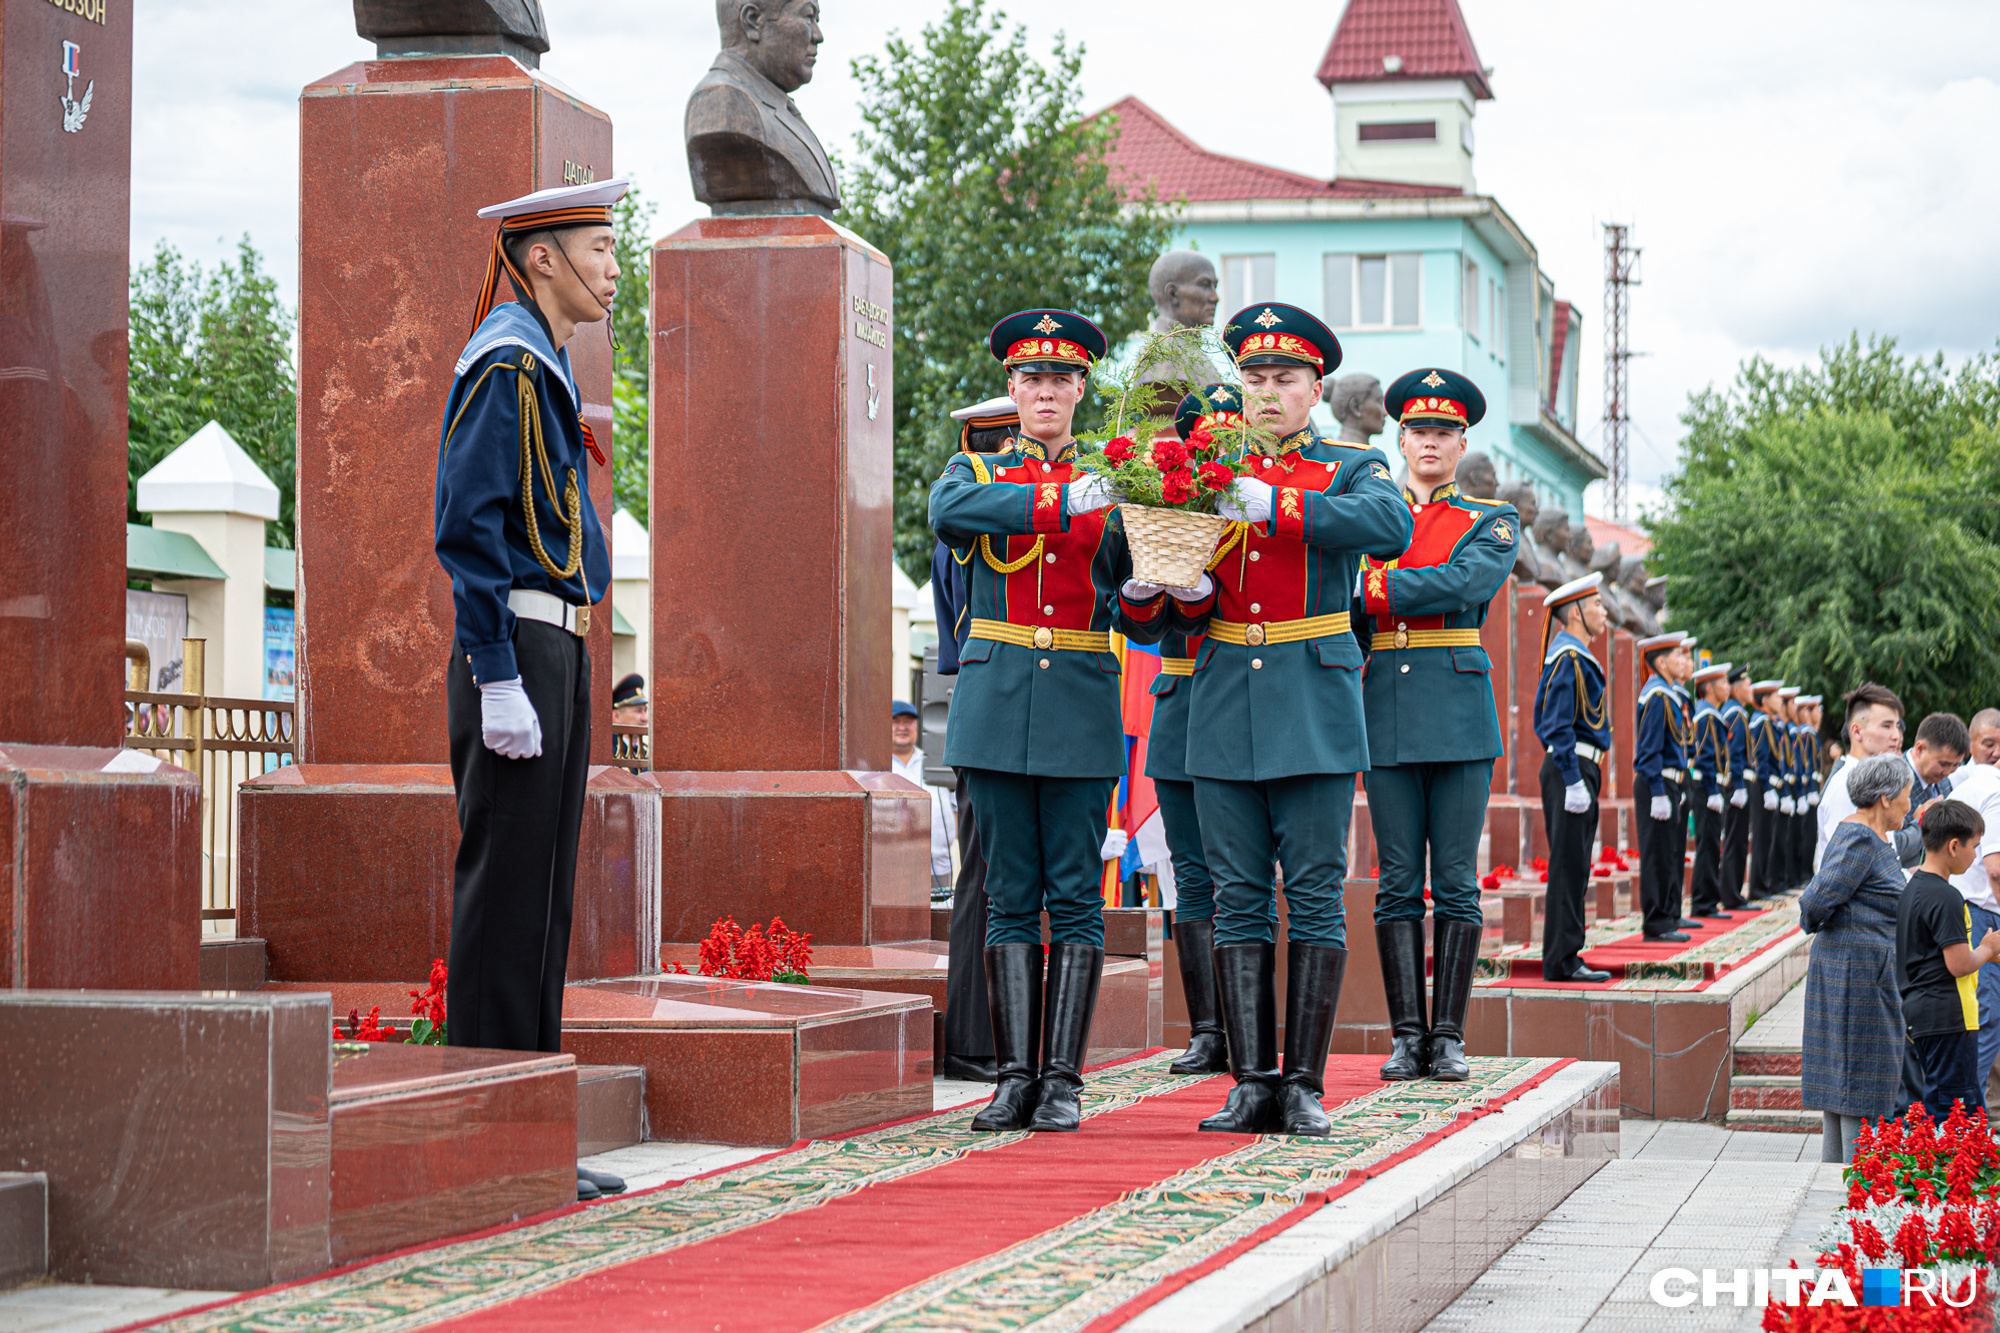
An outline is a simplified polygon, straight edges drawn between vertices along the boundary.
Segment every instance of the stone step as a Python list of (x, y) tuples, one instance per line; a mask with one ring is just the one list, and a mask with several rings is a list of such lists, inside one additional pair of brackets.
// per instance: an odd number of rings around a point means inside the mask
[(1800, 1073), (1802, 1056), (1796, 1047), (1789, 1050), (1778, 1048), (1747, 1049), (1739, 1043), (1733, 1055), (1733, 1074), (1741, 1076), (1786, 1076), (1796, 1081)]
[(48, 1183), (46, 1174), (38, 1172), (0, 1172), (0, 1291), (44, 1278), (48, 1270)]
[(1808, 1134), (1822, 1132), (1822, 1116), (1818, 1110), (1762, 1108), (1757, 1109), (1732, 1107), (1726, 1115), (1725, 1128)]
[(1734, 1075), (1730, 1081), (1731, 1109), (1760, 1110), (1802, 1110), (1800, 1079), (1796, 1076), (1774, 1076)]
[(577, 1155), (582, 1158), (631, 1146), (645, 1140), (645, 1068), (631, 1065), (577, 1065)]
[(262, 986), (267, 979), (266, 942), (260, 938), (229, 938), (203, 941), (200, 947), (200, 989), (206, 991), (250, 991)]

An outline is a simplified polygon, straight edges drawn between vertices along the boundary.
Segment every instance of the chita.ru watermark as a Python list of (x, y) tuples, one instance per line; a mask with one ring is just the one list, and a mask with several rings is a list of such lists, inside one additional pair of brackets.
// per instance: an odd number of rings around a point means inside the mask
[(1967, 1265), (1962, 1272), (1943, 1273), (1935, 1269), (1861, 1268), (1861, 1290), (1858, 1294), (1846, 1274), (1838, 1269), (1705, 1269), (1698, 1273), (1684, 1268), (1666, 1268), (1653, 1273), (1648, 1288), (1654, 1304), (1672, 1308), (1726, 1305), (1740, 1307), (1841, 1305), (1874, 1307), (1965, 1308), (1979, 1297), (1978, 1271)]

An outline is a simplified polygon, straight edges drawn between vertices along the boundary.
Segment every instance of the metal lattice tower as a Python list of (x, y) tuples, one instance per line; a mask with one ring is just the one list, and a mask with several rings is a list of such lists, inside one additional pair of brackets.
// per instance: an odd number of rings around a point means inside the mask
[(1639, 250), (1629, 245), (1629, 226), (1621, 224), (1604, 224), (1605, 245), (1604, 449), (1608, 469), (1609, 517), (1620, 524), (1627, 519), (1627, 488), (1629, 473), (1629, 386), (1628, 363), (1632, 356), (1628, 335), (1630, 288), (1639, 282), (1636, 273)]

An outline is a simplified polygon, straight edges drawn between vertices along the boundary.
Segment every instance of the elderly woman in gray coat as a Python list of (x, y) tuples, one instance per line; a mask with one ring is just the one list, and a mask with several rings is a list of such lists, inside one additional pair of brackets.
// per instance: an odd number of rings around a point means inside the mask
[(1912, 771), (1902, 755), (1891, 753), (1865, 759), (1847, 769), (1847, 792), (1857, 809), (1832, 830), (1819, 870), (1799, 899), (1802, 928), (1816, 935), (1807, 970), (1801, 1076), (1803, 1106), (1823, 1112), (1822, 1161), (1849, 1163), (1862, 1118), (1877, 1120), (1894, 1114), (1901, 1099), (1905, 1033), (1895, 969), (1897, 907), (1905, 882), (1892, 839), (1910, 807)]

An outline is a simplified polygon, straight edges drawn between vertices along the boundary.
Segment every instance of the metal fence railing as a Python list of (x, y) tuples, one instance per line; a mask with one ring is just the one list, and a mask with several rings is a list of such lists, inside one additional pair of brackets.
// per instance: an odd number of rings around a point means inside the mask
[(201, 783), (203, 921), (233, 921), (237, 909), (235, 850), (238, 785), (294, 761), (294, 707), (291, 701), (210, 697), (204, 693), (204, 640), (184, 640), (184, 693), (126, 692), (126, 748), (139, 750), (198, 775)]

